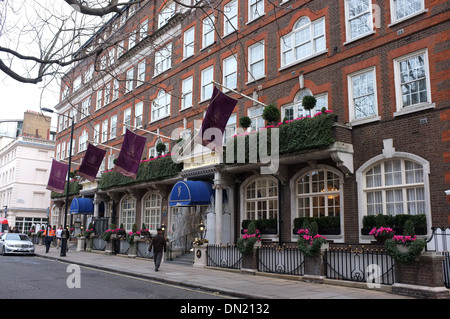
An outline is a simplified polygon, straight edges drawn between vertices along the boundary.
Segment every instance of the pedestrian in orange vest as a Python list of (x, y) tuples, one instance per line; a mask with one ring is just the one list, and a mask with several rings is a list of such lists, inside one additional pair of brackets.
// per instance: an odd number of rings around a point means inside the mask
[(44, 241), (45, 239), (46, 252), (47, 254), (50, 248), (51, 243), (53, 240), (54, 234), (55, 236), (55, 231), (53, 230), (51, 226), (47, 226), (47, 227), (43, 234), (45, 236)]

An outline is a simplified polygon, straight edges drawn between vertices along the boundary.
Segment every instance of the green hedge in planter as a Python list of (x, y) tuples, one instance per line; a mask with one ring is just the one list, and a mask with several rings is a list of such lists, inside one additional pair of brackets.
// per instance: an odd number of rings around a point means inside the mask
[(175, 163), (170, 156), (163, 157), (141, 162), (135, 180), (129, 177), (127, 177), (117, 172), (111, 171), (103, 173), (98, 185), (99, 189), (107, 189), (113, 187), (129, 185), (141, 182), (158, 180), (175, 175), (182, 170), (182, 163)]
[(396, 234), (401, 234), (405, 223), (410, 219), (413, 223), (417, 234), (425, 234), (427, 226), (425, 214), (413, 215), (406, 214), (392, 215), (380, 215), (368, 215), (363, 217), (363, 228), (362, 233), (367, 235), (369, 231), (375, 227), (381, 227), (381, 226), (393, 228)]
[[(280, 155), (298, 152), (303, 150), (322, 149), (330, 145), (335, 142), (333, 135), (333, 125), (337, 116), (331, 113), (327, 113), (316, 116), (312, 118), (305, 118), (292, 121), (288, 123), (276, 126), (279, 130), (279, 153)], [(272, 129), (268, 126), (266, 130), (255, 133), (245, 134), (245, 136), (238, 136), (232, 139), (228, 139), (226, 147), (234, 147), (234, 161), (227, 159), (225, 162), (230, 164), (237, 163), (238, 149), (238, 143), (236, 139), (245, 138), (245, 162), (249, 163), (249, 149), (251, 154), (259, 154), (259, 142), (254, 143), (254, 139), (250, 144), (250, 134), (256, 134), (258, 141), (262, 133), (267, 135), (267, 155), (270, 155), (271, 149), (271, 137)]]
[(325, 216), (323, 217), (299, 217), (294, 219), (294, 227), (293, 231), (295, 235), (298, 229), (302, 228), (305, 220), (311, 224), (312, 222), (316, 222), (318, 226), (319, 230), (319, 234), (330, 234), (328, 235), (336, 234), (340, 234), (340, 216)]
[(261, 219), (257, 220), (243, 220), (242, 223), (242, 229), (247, 229), (252, 221), (254, 221), (256, 229), (262, 231), (270, 229), (273, 230), (277, 230), (278, 228), (277, 219)]
[[(69, 196), (71, 196), (78, 195), (80, 190), (82, 189), (82, 186), (76, 181), (71, 181), (69, 184)], [(65, 185), (64, 192), (62, 193), (51, 192), (51, 198), (62, 198), (66, 196), (67, 182)]]

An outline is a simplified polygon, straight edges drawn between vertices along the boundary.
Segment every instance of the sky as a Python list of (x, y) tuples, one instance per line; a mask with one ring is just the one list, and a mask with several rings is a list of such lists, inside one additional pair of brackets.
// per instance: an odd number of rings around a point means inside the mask
[[(8, 77), (0, 71), (0, 119), (23, 119), (24, 112), (28, 110), (39, 112), (41, 107), (53, 109), (56, 105), (58, 103), (59, 95), (56, 88), (52, 89), (45, 89), (43, 90), (39, 84), (26, 84), (18, 82)], [(52, 119), (52, 126), (56, 126), (56, 120)], [(50, 115), (48, 112), (46, 115)]]
[[(55, 20), (45, 18), (54, 16), (59, 17), (61, 12), (72, 12), (71, 8), (61, 0), (15, 0), (8, 3), (13, 7), (5, 6), (0, 6), (0, 10), (3, 9), (5, 14), (0, 13), (0, 23), (3, 17), (5, 25), (0, 25), (0, 45), (14, 49), (17, 47), (19, 52), (26, 55), (37, 56), (40, 49), (34, 37), (35, 32), (34, 27), (38, 30), (44, 30), (44, 36), (40, 39), (46, 46), (46, 41), (53, 38)], [(53, 109), (57, 104), (59, 100), (59, 79), (54, 79), (51, 82), (51, 87), (43, 89), (44, 83), (48, 83), (50, 79), (46, 78), (42, 83), (36, 84), (26, 84), (13, 80), (0, 70), (0, 120), (5, 119), (23, 119), (24, 112), (28, 110), (39, 112), (41, 107)], [(27, 76), (27, 71), (20, 71), (24, 63), (16, 59), (13, 70), (21, 75)], [(48, 23), (45, 29), (39, 25), (35, 26), (33, 22), (40, 22), (45, 19)], [(56, 126), (56, 116), (53, 114), (52, 126)], [(31, 77), (37, 75), (33, 68), (31, 71)], [(47, 40), (45, 34), (50, 34)], [(4, 62), (8, 65), (8, 60)], [(30, 70), (26, 68), (23, 70)]]

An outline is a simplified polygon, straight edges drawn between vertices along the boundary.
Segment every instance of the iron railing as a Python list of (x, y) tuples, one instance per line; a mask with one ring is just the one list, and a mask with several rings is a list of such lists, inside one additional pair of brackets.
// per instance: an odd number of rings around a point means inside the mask
[(378, 248), (367, 248), (363, 246), (351, 246), (340, 248), (331, 248), (326, 251), (326, 277), (332, 279), (383, 284), (390, 285), (395, 284), (394, 271), (394, 267), (395, 263), (392, 257), (390, 257), (384, 249)]
[(444, 257), (443, 264), (443, 278), (445, 287), (450, 289), (450, 227), (441, 227), (443, 228), (436, 227), (432, 227), (432, 233), (431, 237), (427, 241), (426, 251), (433, 251), (437, 253), (441, 253)]
[(304, 275), (304, 255), (299, 251), (299, 247), (273, 244), (275, 245), (267, 245), (261, 246), (258, 250), (258, 271), (271, 273), (295, 275)]
[(223, 268), (234, 269), (240, 269), (242, 265), (242, 255), (237, 248), (236, 245), (229, 245), (231, 244), (224, 245), (217, 244), (213, 245), (207, 245), (207, 266)]

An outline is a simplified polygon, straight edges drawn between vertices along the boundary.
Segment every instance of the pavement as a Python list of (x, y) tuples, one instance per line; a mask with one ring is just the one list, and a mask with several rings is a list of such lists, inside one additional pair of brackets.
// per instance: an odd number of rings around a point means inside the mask
[(177, 264), (166, 261), (162, 263), (159, 272), (154, 272), (153, 259), (133, 258), (117, 255), (107, 255), (102, 252), (92, 252), (69, 250), (65, 257), (61, 257), (58, 249), (51, 247), (49, 252), (45, 254), (45, 246), (36, 245), (35, 254), (40, 257), (97, 269), (130, 276), (152, 280), (169, 284), (180, 285), (186, 287), (203, 289), (214, 292), (239, 298), (254, 299), (412, 299), (412, 298), (390, 293), (390, 287), (384, 285), (380, 288), (369, 289), (365, 283), (347, 282), (337, 280), (325, 279), (323, 283), (307, 282), (304, 277), (263, 273), (250, 274), (232, 270), (213, 268), (208, 267), (202, 268)]

